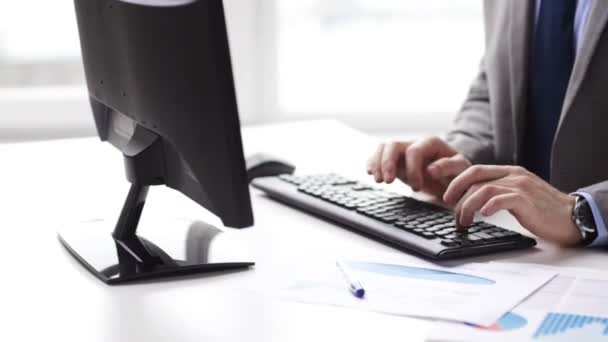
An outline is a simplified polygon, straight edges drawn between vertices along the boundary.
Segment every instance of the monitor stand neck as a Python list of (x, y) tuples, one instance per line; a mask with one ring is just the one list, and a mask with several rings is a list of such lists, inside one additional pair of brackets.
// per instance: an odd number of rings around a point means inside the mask
[(150, 185), (132, 184), (124, 204), (119, 218), (112, 235), (116, 243), (118, 244), (136, 260), (145, 267), (152, 267), (163, 263), (161, 258), (152, 254), (136, 234), (138, 225), (146, 200)]

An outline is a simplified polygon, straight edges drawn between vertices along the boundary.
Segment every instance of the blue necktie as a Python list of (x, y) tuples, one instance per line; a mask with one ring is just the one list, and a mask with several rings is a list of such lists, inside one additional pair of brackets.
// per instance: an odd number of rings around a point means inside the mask
[(527, 109), (524, 134), (524, 142), (522, 148), (522, 165), (542, 178), (548, 181), (550, 177), (550, 169), (552, 144), (557, 128), (565, 96), (575, 57), (574, 26), (574, 20), (576, 9), (576, 0), (543, 0), (540, 6), (531, 50), (527, 96)]

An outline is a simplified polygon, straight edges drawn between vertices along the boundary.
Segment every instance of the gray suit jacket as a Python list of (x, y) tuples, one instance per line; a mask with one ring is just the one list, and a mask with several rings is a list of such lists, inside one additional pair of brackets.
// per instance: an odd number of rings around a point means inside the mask
[[(521, 151), (527, 147), (522, 145), (523, 125), (525, 121), (529, 47), (534, 25), (534, 0), (485, 0), (484, 5), (486, 50), (478, 74), (471, 87), (467, 99), (456, 117), (453, 129), (448, 135), (448, 141), (475, 164), (519, 164)], [(553, 145), (551, 163), (551, 183), (563, 192), (585, 191), (591, 194), (602, 211), (604, 221), (608, 223), (608, 33), (605, 29), (608, 18), (608, 1), (598, 0), (593, 3), (581, 46), (576, 58)]]

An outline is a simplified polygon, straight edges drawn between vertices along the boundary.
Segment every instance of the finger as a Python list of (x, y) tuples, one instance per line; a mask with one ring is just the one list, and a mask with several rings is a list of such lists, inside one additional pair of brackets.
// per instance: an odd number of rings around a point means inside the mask
[(466, 170), (471, 164), (463, 155), (459, 154), (454, 156), (442, 158), (437, 160), (433, 162), (427, 167), (427, 171), (431, 177), (437, 180), (441, 180), (446, 178), (451, 179), (457, 176)]
[(368, 174), (373, 175), (375, 179), (376, 182), (381, 182), (382, 180), (380, 166), (380, 160), (381, 160), (384, 147), (384, 144), (380, 144), (370, 159), (369, 159), (367, 168), (368, 170)]
[(381, 166), (383, 177), (384, 182), (388, 183), (392, 183), (395, 179), (397, 175), (397, 170), (399, 159), (402, 158), (406, 145), (403, 143), (390, 143), (385, 146), (382, 155)]
[(378, 166), (378, 161), (381, 155), (383, 147), (383, 144), (379, 144), (378, 146), (372, 155), (368, 160), (366, 165), (368, 174), (373, 175), (375, 170)]
[(469, 188), (454, 207), (453, 211), (454, 211), (454, 222), (458, 231), (464, 231), (469, 226), (462, 226), (460, 222), (461, 222), (460, 215), (461, 217), (461, 208), (464, 201), (471, 195), (479, 190), (486, 183), (478, 183), (480, 184), (475, 184)]
[(486, 182), (505, 177), (508, 175), (511, 169), (507, 166), (485, 165), (476, 165), (469, 168), (455, 178), (449, 185), (443, 197), (444, 201), (449, 204), (456, 204), (465, 192), (474, 184), (482, 182)]
[(499, 195), (490, 200), (481, 210), (481, 212), (491, 215), (501, 210), (507, 210), (512, 214), (523, 227), (538, 235), (538, 233), (534, 227), (530, 222), (534, 221), (534, 206), (525, 196), (520, 193), (511, 193), (509, 194)]
[(445, 143), (438, 138), (427, 138), (409, 146), (406, 151), (406, 174), (409, 185), (416, 191), (417, 191), (423, 187), (423, 170), (426, 169), (426, 164), (445, 149)]
[(515, 191), (510, 188), (493, 184), (485, 184), (471, 193), (467, 193), (461, 200), (457, 206), (455, 213), (455, 217), (459, 220), (458, 225), (461, 227), (467, 227), (473, 224), (475, 213), (479, 210), (494, 197), (501, 195), (512, 193)]
[(501, 210), (507, 210), (512, 211), (518, 209), (520, 214), (522, 214), (521, 210), (522, 206), (526, 207), (525, 206), (526, 201), (523, 195), (516, 193), (510, 193), (493, 197), (480, 209), (480, 213), (485, 216), (491, 216), (495, 214)]
[(397, 170), (396, 175), (396, 177), (402, 181), (407, 184), (406, 163), (406, 152), (407, 146), (405, 146), (401, 152), (399, 158), (399, 160), (396, 166)]

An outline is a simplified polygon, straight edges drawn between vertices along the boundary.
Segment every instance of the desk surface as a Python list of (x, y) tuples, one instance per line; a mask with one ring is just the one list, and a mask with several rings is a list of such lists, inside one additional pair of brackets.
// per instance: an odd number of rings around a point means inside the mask
[[(426, 321), (329, 307), (285, 302), (244, 290), (246, 284), (265, 272), (278, 270), (286, 263), (304, 267), (306, 258), (358, 257), (396, 250), (300, 212), (271, 201), (257, 191), (251, 192), (256, 222), (254, 227), (233, 233), (248, 247), (257, 265), (252, 271), (209, 277), (199, 277), (115, 287), (106, 286), (80, 267), (56, 240), (56, 232), (62, 225), (93, 218), (115, 219), (128, 188), (123, 172), (122, 157), (108, 145), (92, 138), (32, 143), (0, 145), (0, 198), (2, 235), (0, 253), (4, 272), (0, 294), (2, 326), (0, 340), (103, 341), (312, 341), (338, 340), (361, 341), (422, 341), (432, 324)], [(246, 154), (263, 151), (283, 157), (295, 163), (300, 173), (333, 172), (368, 181), (364, 169), (365, 161), (377, 142), (372, 139), (333, 120), (243, 128)], [(580, 251), (561, 249), (541, 242), (535, 250), (469, 259), (465, 261), (503, 260), (608, 269), (608, 254), (589, 250)], [(217, 225), (219, 221), (175, 191), (161, 188), (151, 190), (142, 225), (160, 218), (182, 217), (207, 220)], [(521, 229), (511, 216), (503, 213), (494, 217), (492, 221), (514, 229)], [(392, 190), (409, 195), (410, 191), (405, 185), (393, 185)]]

